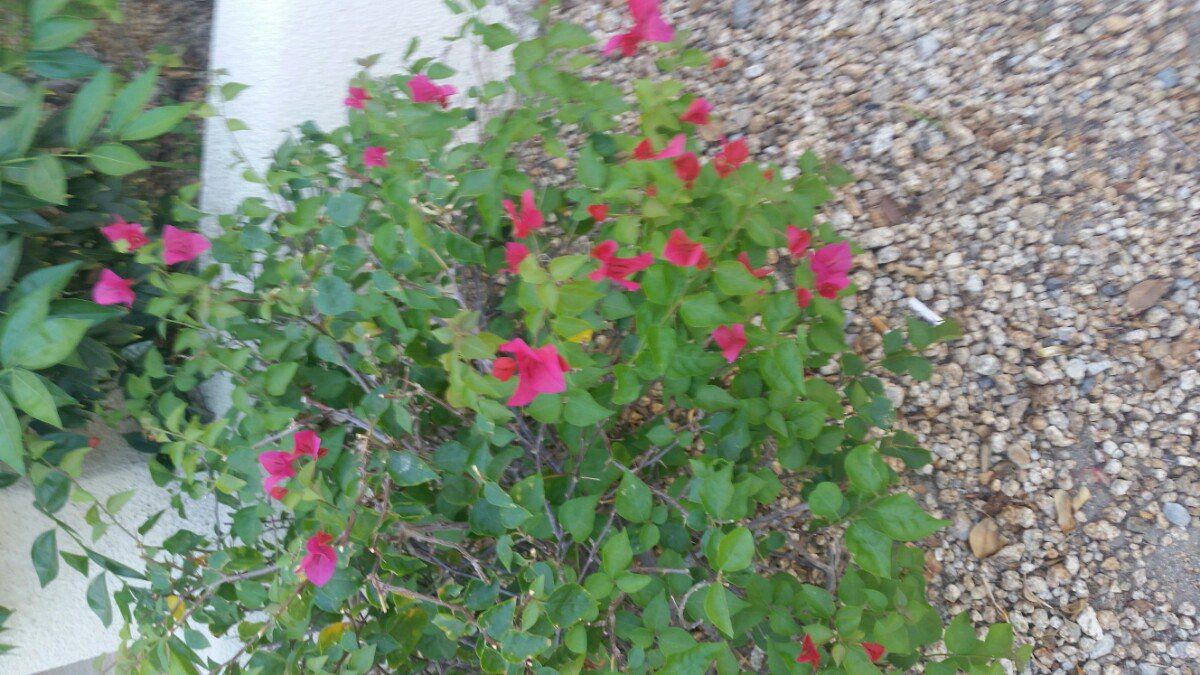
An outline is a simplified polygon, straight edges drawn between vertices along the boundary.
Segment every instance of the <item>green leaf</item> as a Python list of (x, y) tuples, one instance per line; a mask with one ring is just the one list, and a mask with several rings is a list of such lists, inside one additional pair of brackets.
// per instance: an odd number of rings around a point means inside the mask
[(845, 459), (844, 466), (851, 483), (858, 492), (865, 495), (872, 495), (882, 492), (887, 486), (890, 480), (890, 470), (883, 458), (870, 444), (864, 444), (856, 447), (848, 453)]
[(640, 523), (649, 520), (653, 504), (650, 489), (643, 481), (631, 472), (626, 472), (621, 481), (616, 493), (615, 506), (618, 515), (632, 522)]
[(96, 576), (89, 585), (86, 594), (87, 604), (100, 619), (105, 627), (112, 623), (112, 609), (105, 581), (105, 575), (102, 573)]
[(0, 460), (7, 464), (21, 474), (25, 474), (23, 437), (20, 424), (12, 405), (4, 394), (0, 391)]
[(16, 112), (8, 117), (0, 119), (0, 159), (24, 156), (32, 143), (37, 132), (42, 113), (44, 94), (43, 89), (39, 88), (27, 96)]
[(612, 415), (614, 411), (605, 408), (597, 403), (588, 392), (581, 390), (572, 390), (568, 396), (564, 412), (564, 417), (568, 423), (580, 427), (589, 427)]
[(40, 378), (33, 373), (23, 369), (17, 368), (8, 373), (8, 382), (13, 401), (20, 409), (34, 418), (61, 429), (62, 423), (52, 395)]
[(866, 514), (870, 523), (885, 534), (898, 541), (916, 541), (929, 535), (948, 524), (948, 521), (936, 519), (925, 513), (913, 498), (906, 494), (894, 494), (879, 500)]
[(0, 72), (0, 107), (15, 107), (21, 104), (30, 94), (29, 88), (19, 79), (9, 74)]
[(339, 277), (331, 275), (327, 275), (320, 278), (315, 285), (317, 293), (314, 299), (314, 307), (323, 314), (333, 316), (349, 312), (355, 308), (355, 293), (348, 283)]
[(967, 612), (962, 612), (954, 617), (946, 628), (944, 639), (947, 650), (954, 654), (972, 655), (981, 642), (977, 637)]
[(594, 527), (596, 510), (601, 495), (592, 495), (568, 500), (558, 507), (558, 519), (567, 532), (578, 542), (583, 541), (590, 535)]
[(31, 51), (26, 56), (25, 63), (28, 68), (41, 77), (53, 79), (67, 79), (87, 76), (99, 69), (101, 65), (99, 61), (94, 58), (74, 49), (59, 49), (48, 51)]
[(40, 584), (43, 588), (57, 576), (59, 569), (58, 549), (56, 538), (56, 530), (52, 529), (44, 532), (35, 539), (31, 549), (32, 562)]
[(56, 50), (67, 46), (73, 43), (90, 31), (94, 24), (90, 21), (76, 17), (66, 16), (48, 18), (34, 24), (30, 42), (31, 49), (45, 51)]
[(34, 492), (36, 504), (47, 513), (51, 514), (55, 513), (62, 508), (70, 494), (70, 485), (68, 477), (63, 472), (56, 470), (51, 470), (35, 485)]
[(326, 211), (333, 223), (338, 226), (344, 228), (349, 227), (357, 221), (366, 203), (366, 198), (359, 194), (352, 192), (343, 192), (329, 198), (326, 203)]
[(29, 21), (36, 24), (45, 21), (59, 12), (70, 0), (30, 0), (28, 14)]
[(818, 484), (808, 496), (808, 503), (813, 514), (831, 521), (839, 519), (846, 505), (844, 496), (836, 484), (831, 482), (823, 482)]
[(76, 349), (90, 325), (89, 321), (67, 318), (51, 318), (40, 323), (11, 343), (11, 349), (5, 362), (13, 366), (19, 366), (32, 370), (41, 370), (57, 364), (69, 357)]
[(861, 520), (855, 520), (847, 529), (845, 535), (846, 546), (853, 556), (856, 563), (863, 569), (880, 578), (892, 578), (892, 550), (893, 542), (885, 535)]
[(429, 482), (437, 479), (437, 475), (425, 462), (410, 451), (392, 451), (388, 457), (388, 470), (394, 484), (400, 487), (405, 487)]
[(171, 130), (186, 118), (192, 112), (192, 105), (173, 105), (153, 108), (142, 113), (126, 126), (121, 133), (120, 138), (125, 141), (136, 141), (154, 138)]
[(113, 76), (110, 70), (104, 68), (79, 90), (67, 111), (64, 133), (67, 146), (73, 148), (80, 148), (89, 141), (99, 126), (100, 122), (110, 103), (113, 85)]
[(688, 296), (684, 299), (680, 307), (680, 314), (685, 324), (692, 327), (703, 328), (712, 328), (727, 321), (727, 315), (720, 306), (715, 295), (710, 292), (703, 292)]
[(545, 601), (546, 612), (556, 628), (565, 629), (581, 620), (592, 621), (598, 616), (598, 606), (596, 600), (580, 585), (572, 583), (559, 586)]
[(726, 591), (720, 583), (714, 583), (709, 585), (705, 595), (704, 604), (705, 614), (715, 627), (728, 637), (734, 637)]
[(24, 240), (19, 236), (12, 236), (0, 246), (0, 292), (6, 290), (14, 277), (21, 259)]
[(717, 265), (714, 272), (717, 288), (724, 294), (734, 296), (755, 294), (764, 287), (763, 281), (755, 277), (738, 261), (726, 260)]
[(604, 571), (610, 576), (615, 576), (619, 573), (629, 568), (633, 557), (627, 531), (622, 530), (607, 539), (601, 548), (601, 560)]
[(107, 175), (121, 177), (148, 168), (149, 164), (139, 156), (137, 152), (123, 144), (110, 142), (101, 145), (93, 149), (88, 155), (92, 166), (98, 171)]
[(142, 109), (151, 98), (158, 76), (158, 68), (154, 67), (144, 72), (121, 89), (113, 101), (108, 122), (108, 129), (117, 136), (123, 129)]
[(25, 178), (25, 186), (30, 195), (45, 202), (62, 205), (66, 203), (66, 177), (61, 163), (57, 157), (48, 153), (41, 153), (28, 166)]
[(752, 533), (746, 527), (739, 527), (722, 536), (717, 545), (717, 551), (713, 567), (723, 572), (735, 572), (749, 567), (752, 563), (755, 547)]
[(265, 388), (268, 393), (274, 396), (282, 396), (293, 378), (299, 366), (298, 362), (292, 361), (274, 364), (268, 367), (264, 373), (265, 379)]

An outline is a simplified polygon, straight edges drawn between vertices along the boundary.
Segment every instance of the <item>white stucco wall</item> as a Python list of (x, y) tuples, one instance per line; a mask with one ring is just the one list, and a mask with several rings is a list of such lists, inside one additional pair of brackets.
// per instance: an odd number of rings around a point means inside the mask
[[(349, 78), (360, 69), (354, 59), (377, 53), (384, 54), (372, 71), (378, 74), (395, 72), (411, 37), (418, 35), (422, 42), (418, 55), (442, 56), (446, 43), (439, 38), (455, 33), (461, 19), (450, 13), (441, 0), (217, 0), (212, 36), (211, 69), (228, 71), (223, 80), (251, 85), (223, 110), (227, 116), (240, 119), (251, 128), (232, 137), (221, 119), (209, 120), (204, 139), (201, 208), (214, 215), (232, 211), (242, 199), (258, 194), (257, 187), (241, 180), (242, 169), (232, 165), (235, 144), (256, 169), (263, 169), (288, 128), (310, 119), (327, 128), (343, 123), (346, 112), (342, 103)], [(50, 521), (32, 507), (32, 488), (25, 482), (0, 491), (0, 557), (0, 604), (15, 610), (0, 641), (17, 645), (18, 649), (0, 658), (0, 674), (24, 675), (71, 664), (112, 651), (118, 643), (116, 622), (107, 631), (85, 603), (86, 579), (63, 564), (57, 581), (40, 590), (28, 554), (35, 536), (50, 527)], [(134, 526), (165, 505), (169, 496), (149, 481), (144, 456), (117, 444), (105, 444), (88, 459), (83, 484), (100, 498), (137, 486), (138, 494), (122, 513), (122, 521)], [(474, 81), (474, 68), (468, 50), (458, 49), (445, 55), (445, 61), (461, 73), (454, 82), (462, 91)], [(97, 547), (108, 556), (130, 563), (136, 562), (129, 540), (113, 531)], [(200, 530), (212, 528), (212, 509), (201, 506), (189, 514), (188, 527)], [(82, 524), (83, 509), (69, 503), (61, 513), (70, 521)], [(171, 532), (181, 523), (164, 518), (154, 531)], [(491, 61), (483, 66), (503, 72), (507, 65)], [(509, 5), (532, 5), (535, 0), (510, 0)], [(497, 12), (497, 19), (508, 19), (507, 13)], [(213, 403), (221, 404), (219, 390)]]

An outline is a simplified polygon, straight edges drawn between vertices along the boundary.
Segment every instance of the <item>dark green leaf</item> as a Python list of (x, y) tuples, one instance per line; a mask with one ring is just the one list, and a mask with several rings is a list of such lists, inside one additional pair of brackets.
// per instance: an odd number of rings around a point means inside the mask
[(577, 541), (583, 541), (590, 535), (594, 526), (596, 509), (601, 495), (592, 495), (568, 500), (558, 507), (558, 518), (564, 529)]
[(14, 409), (6, 396), (0, 391), (0, 459), (21, 474), (25, 474), (24, 455), (24, 446), (21, 428)]
[(26, 56), (26, 65), (36, 74), (46, 78), (57, 79), (62, 79), (82, 77), (92, 74), (100, 67), (101, 63), (92, 57), (73, 49), (60, 49), (49, 51), (31, 51)]
[(632, 522), (642, 523), (648, 520), (653, 506), (650, 488), (643, 481), (631, 472), (626, 472), (621, 481), (615, 497), (615, 507), (618, 515)]
[(110, 600), (105, 581), (105, 575), (102, 573), (96, 576), (89, 585), (87, 590), (86, 597), (88, 605), (99, 618), (106, 627), (112, 623), (112, 609)]
[(40, 584), (43, 588), (57, 576), (59, 569), (58, 550), (56, 538), (56, 530), (52, 529), (44, 532), (35, 539), (31, 551), (32, 562)]
[(582, 586), (573, 583), (559, 586), (545, 601), (545, 610), (556, 628), (565, 629), (581, 620), (588, 621), (594, 620), (598, 614), (598, 604)]

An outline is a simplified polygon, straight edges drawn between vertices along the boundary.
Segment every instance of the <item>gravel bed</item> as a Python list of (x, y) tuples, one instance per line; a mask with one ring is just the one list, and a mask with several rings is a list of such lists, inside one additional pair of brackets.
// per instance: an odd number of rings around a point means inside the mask
[[(1200, 2), (1188, 1), (782, 0), (666, 0), (668, 21), (691, 33), (690, 41), (729, 60), (718, 72), (698, 68), (680, 77), (715, 104), (725, 134), (747, 134), (757, 158), (789, 165), (808, 147), (845, 164), (859, 178), (824, 215), (868, 250), (856, 259), (858, 298), (851, 329), (863, 352), (880, 348), (871, 317), (897, 324), (911, 314), (910, 297), (963, 324), (965, 338), (939, 353), (933, 381), (893, 387), (904, 427), (916, 433), (935, 454), (935, 467), (911, 486), (934, 512), (954, 522), (932, 545), (928, 558), (930, 591), (948, 613), (968, 610), (978, 622), (1010, 620), (1020, 639), (1035, 643), (1034, 673), (1200, 673), (1200, 441)], [(622, 2), (570, 2), (563, 11), (605, 38), (625, 22)], [(624, 79), (650, 74), (650, 57), (604, 63), (597, 69)]]

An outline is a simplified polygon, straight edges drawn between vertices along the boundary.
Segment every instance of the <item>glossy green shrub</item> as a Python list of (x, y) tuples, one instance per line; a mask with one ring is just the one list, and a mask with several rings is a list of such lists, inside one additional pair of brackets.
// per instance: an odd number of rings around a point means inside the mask
[[(926, 465), (930, 455), (900, 430), (880, 377), (928, 379), (931, 367), (917, 352), (958, 334), (953, 324), (910, 323), (886, 336), (883, 361), (868, 362), (845, 345), (842, 299), (855, 290), (821, 256), (849, 250), (818, 214), (846, 172), (808, 153), (794, 176), (737, 157), (738, 143), (705, 145), (683, 117), (695, 98), (665, 75), (625, 91), (580, 75), (599, 50), (582, 27), (557, 22), (528, 42), (472, 16), (466, 30), (494, 50), (514, 45), (515, 75), (456, 95), (438, 87), (453, 71), (429, 58), (411, 61), (404, 75), (356, 77), (348, 125), (327, 132), (307, 125), (279, 149), (262, 182), (269, 194), (219, 218), (225, 234), (212, 245), (215, 264), (200, 278), (155, 266), (139, 282), (149, 312), (175, 328), (173, 360), (154, 359), (127, 382), (128, 408), (171, 460), (154, 466), (156, 479), (190, 498), (216, 498), (224, 515), (217, 531), (183, 529), (156, 546), (144, 543), (145, 570), (103, 568), (127, 627), (120, 667), (130, 672), (657, 672), (873, 672), (925, 663), (926, 672), (1002, 673), (1001, 659), (1019, 658), (1008, 625), (993, 626), (982, 641), (963, 615), (947, 627), (926, 597), (920, 541), (943, 526), (902, 489), (897, 470)], [(211, 419), (190, 403), (203, 382), (227, 381), (232, 408)], [(675, 42), (664, 47), (660, 68), (696, 67), (707, 59)], [(241, 644), (234, 657), (216, 663), (201, 654), (213, 635)], [(488, 104), (511, 94), (516, 103), (498, 112)]]

